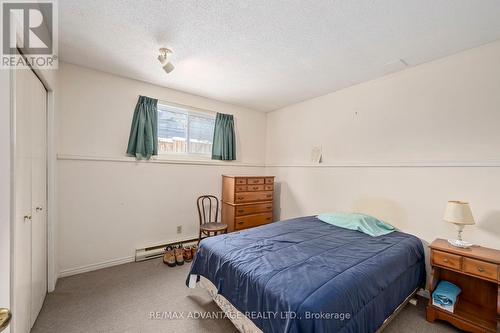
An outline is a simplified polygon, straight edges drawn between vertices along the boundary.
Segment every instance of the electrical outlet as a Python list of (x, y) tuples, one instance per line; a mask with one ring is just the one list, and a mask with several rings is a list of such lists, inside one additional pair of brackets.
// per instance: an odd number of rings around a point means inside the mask
[(177, 228), (177, 234), (181, 234), (182, 232), (182, 225), (178, 225)]

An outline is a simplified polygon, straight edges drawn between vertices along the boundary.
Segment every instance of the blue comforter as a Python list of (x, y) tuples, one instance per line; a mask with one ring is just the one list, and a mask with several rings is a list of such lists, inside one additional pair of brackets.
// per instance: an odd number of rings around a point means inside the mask
[(302, 217), (242, 231), (203, 239), (189, 273), (203, 276), (211, 281), (221, 294), (265, 332), (321, 333), (342, 332), (374, 332), (406, 297), (425, 283), (425, 270), (423, 246), (417, 237), (399, 232), (373, 238), (358, 231), (343, 229), (323, 222), (314, 217)]

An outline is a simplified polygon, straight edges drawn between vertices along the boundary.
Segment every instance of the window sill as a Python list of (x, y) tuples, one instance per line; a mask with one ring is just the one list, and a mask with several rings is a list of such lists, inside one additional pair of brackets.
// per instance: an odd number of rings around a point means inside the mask
[(221, 166), (230, 166), (253, 167), (264, 167), (264, 164), (252, 163), (247, 163), (235, 161), (226, 161), (212, 160), (209, 158), (205, 158), (193, 159), (188, 156), (186, 158), (180, 157), (173, 157), (162, 155), (156, 156), (149, 160), (137, 160), (133, 157), (125, 156), (95, 156), (81, 155), (61, 154), (57, 154), (57, 160), (89, 161), (104, 162), (114, 162), (137, 163), (150, 163), (169, 164), (192, 165)]

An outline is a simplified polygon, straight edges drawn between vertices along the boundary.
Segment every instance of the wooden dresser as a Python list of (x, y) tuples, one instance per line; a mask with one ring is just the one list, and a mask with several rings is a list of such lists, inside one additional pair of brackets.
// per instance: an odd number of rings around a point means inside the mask
[(444, 320), (463, 330), (471, 332), (500, 332), (500, 251), (475, 245), (469, 249), (464, 249), (453, 247), (446, 240), (438, 239), (430, 244), (432, 270), (428, 288), (431, 294), (440, 280), (445, 280), (455, 284), (460, 287), (462, 291), (459, 296), (453, 314), (432, 305), (432, 297), (427, 306), (427, 320), (431, 322), (437, 319)]
[(249, 228), (273, 222), (273, 205), (274, 183), (274, 176), (232, 176), (222, 175), (222, 223), (228, 224), (228, 232)]

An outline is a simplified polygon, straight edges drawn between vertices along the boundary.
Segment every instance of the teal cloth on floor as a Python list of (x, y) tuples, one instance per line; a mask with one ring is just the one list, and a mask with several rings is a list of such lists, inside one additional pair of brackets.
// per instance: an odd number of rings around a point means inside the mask
[(350, 213), (337, 212), (333, 213), (324, 213), (317, 216), (322, 221), (342, 228), (359, 231), (374, 237), (385, 235), (396, 230), (392, 225), (386, 223), (372, 216), (359, 213)]
[(461, 291), (461, 289), (453, 283), (444, 280), (439, 282), (437, 286), (432, 295), (433, 301), (441, 305), (452, 305), (456, 303), (457, 298)]

